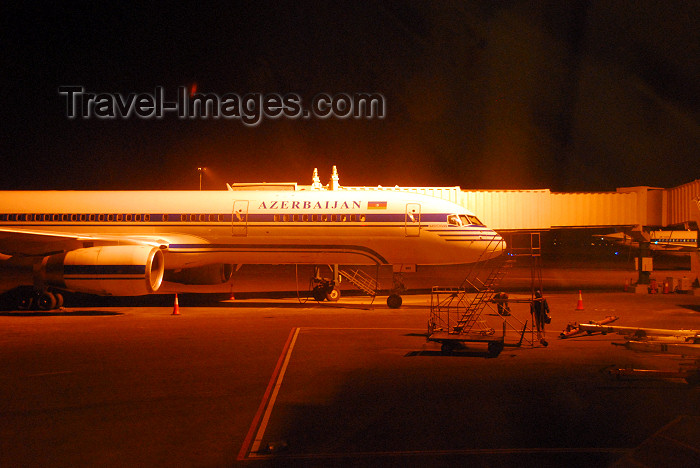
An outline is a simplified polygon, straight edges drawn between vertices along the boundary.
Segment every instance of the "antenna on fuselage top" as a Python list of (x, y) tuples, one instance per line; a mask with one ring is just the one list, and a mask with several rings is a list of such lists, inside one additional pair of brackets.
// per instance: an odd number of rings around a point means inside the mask
[(332, 168), (332, 174), (331, 179), (329, 183), (329, 189), (333, 191), (338, 190), (340, 186), (339, 183), (339, 178), (336, 166), (334, 165)]
[(321, 185), (320, 180), (318, 173), (318, 169), (314, 167), (313, 176), (313, 180), (312, 187), (311, 185), (312, 190), (322, 190), (323, 186)]

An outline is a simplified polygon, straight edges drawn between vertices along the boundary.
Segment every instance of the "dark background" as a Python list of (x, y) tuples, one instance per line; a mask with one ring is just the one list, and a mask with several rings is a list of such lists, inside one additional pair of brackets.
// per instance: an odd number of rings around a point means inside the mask
[[(223, 188), (223, 182), (293, 181), (309, 184), (313, 167), (318, 167), (324, 184), (337, 164), (343, 185), (458, 185), (466, 189), (551, 189), (557, 191), (592, 191), (639, 185), (671, 187), (699, 178), (700, 132), (700, 8), (697, 1), (480, 1), (456, 2), (234, 2), (219, 4), (69, 4), (1, 7), (3, 64), (0, 189), (197, 189), (199, 165), (209, 169), (203, 188)], [(309, 100), (318, 93), (379, 92), (387, 98), (387, 117), (382, 120), (265, 120), (254, 128), (235, 120), (178, 120), (172, 113), (163, 119), (69, 120), (59, 85), (80, 85), (92, 92), (149, 93), (161, 85), (169, 96), (195, 82), (200, 92), (232, 93), (297, 93)]]

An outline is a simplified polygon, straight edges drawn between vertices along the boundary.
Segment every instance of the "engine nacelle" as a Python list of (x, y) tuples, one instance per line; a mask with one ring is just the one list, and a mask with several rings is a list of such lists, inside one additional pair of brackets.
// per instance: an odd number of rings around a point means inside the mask
[(39, 280), (50, 286), (77, 292), (103, 295), (126, 296), (139, 296), (156, 292), (160, 287), (164, 273), (164, 257), (162, 251), (154, 246), (108, 246), (84, 248), (45, 257), (39, 270)]
[(233, 265), (229, 264), (211, 264), (198, 267), (186, 268), (179, 270), (169, 270), (165, 272), (164, 280), (168, 282), (190, 285), (212, 285), (223, 284), (229, 281), (233, 272)]

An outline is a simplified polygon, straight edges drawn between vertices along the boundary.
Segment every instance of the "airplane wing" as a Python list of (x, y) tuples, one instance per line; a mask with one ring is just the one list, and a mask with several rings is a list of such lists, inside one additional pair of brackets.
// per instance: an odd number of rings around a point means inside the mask
[(161, 237), (147, 236), (120, 236), (98, 235), (86, 233), (73, 233), (11, 228), (0, 228), (0, 254), (11, 256), (29, 256), (44, 255), (86, 247), (101, 245), (139, 245), (166, 246), (171, 242)]

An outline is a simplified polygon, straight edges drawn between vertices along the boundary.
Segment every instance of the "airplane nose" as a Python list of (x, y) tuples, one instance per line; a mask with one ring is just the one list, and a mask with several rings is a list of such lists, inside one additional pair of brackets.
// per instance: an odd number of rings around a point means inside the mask
[(497, 233), (493, 231), (490, 231), (490, 242), (487, 248), (487, 252), (489, 255), (489, 257), (495, 257), (501, 255), (506, 249), (506, 245), (505, 241), (502, 236)]

